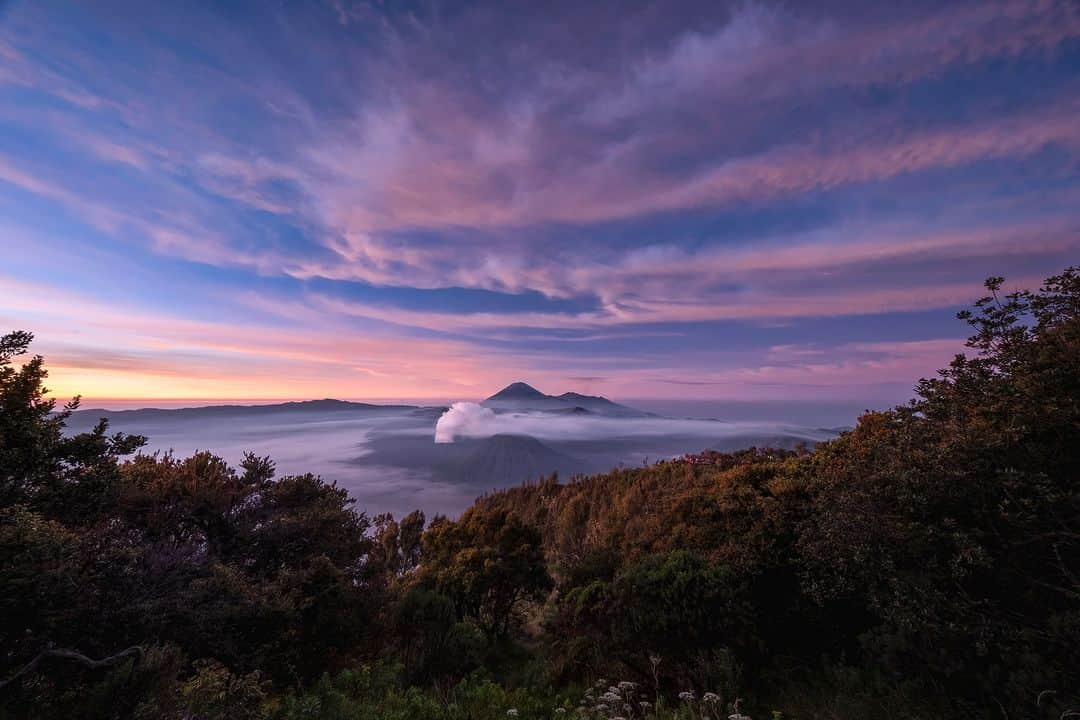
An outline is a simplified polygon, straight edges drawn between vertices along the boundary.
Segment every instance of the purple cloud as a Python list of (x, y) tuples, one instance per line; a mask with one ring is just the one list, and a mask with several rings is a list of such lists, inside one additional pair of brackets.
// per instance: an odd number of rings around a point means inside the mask
[[(655, 359), (673, 336), (708, 349), (719, 326), (749, 335), (765, 324), (805, 325), (812, 321), (950, 310), (977, 295), (981, 276), (1008, 271), (1029, 285), (1068, 262), (1080, 245), (1077, 207), (1079, 8), (1073, 2), (1008, 0), (990, 3), (837, 6), (764, 2), (525, 8), (483, 3), (414, 13), (345, 2), (253, 10), (243, 21), (206, 7), (13, 5), (0, 29), (0, 249), (20, 261), (7, 280), (43, 288), (59, 262), (99, 254), (139, 269), (126, 279), (79, 279), (74, 294), (109, 308), (96, 331), (139, 355), (142, 326), (126, 323), (110, 294), (126, 287), (129, 300), (156, 301), (150, 275), (221, 303), (292, 349), (311, 327), (318, 350), (345, 363), (329, 339), (349, 332), (378, 332), (386, 344), (363, 349), (379, 363), (357, 365), (379, 373), (394, 338), (458, 360), (423, 367), (410, 377), (420, 386), (434, 388), (441, 367), (469, 389), (513, 373), (605, 378), (632, 391), (659, 393)], [(716, 388), (856, 376), (898, 378), (938, 352), (913, 343), (941, 338), (884, 337), (870, 331), (862, 344), (847, 339), (772, 366), (782, 353), (757, 347), (721, 373), (699, 355), (664, 367)], [(446, 303), (447, 293), (538, 297), (577, 305), (520, 310)], [(203, 322), (177, 309), (160, 344), (191, 341), (183, 322)], [(280, 370), (275, 349), (238, 329), (254, 356)], [(30, 307), (10, 299), (1, 308), (13, 322)], [(72, 352), (89, 368), (123, 363)], [(237, 348), (195, 343), (205, 358)], [(39, 302), (31, 314), (60, 331)], [(290, 362), (316, 362), (314, 353), (296, 351)], [(624, 347), (634, 339), (647, 361)], [(37, 263), (23, 250), (40, 245)], [(781, 338), (767, 347), (799, 347)]]

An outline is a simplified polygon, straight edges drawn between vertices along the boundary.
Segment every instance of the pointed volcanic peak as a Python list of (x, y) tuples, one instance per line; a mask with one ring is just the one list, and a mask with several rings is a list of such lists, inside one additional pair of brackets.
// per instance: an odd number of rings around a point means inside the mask
[(483, 402), (502, 400), (516, 400), (541, 399), (550, 397), (541, 392), (527, 383), (518, 381), (510, 384), (498, 392), (488, 398)]
[(585, 395), (574, 392), (567, 392), (557, 396), (548, 395), (541, 392), (527, 383), (518, 381), (511, 384), (481, 402), (484, 406), (497, 410), (518, 411), (572, 412), (577, 414), (590, 413), (620, 417), (646, 417), (651, 414), (610, 401), (604, 397)]

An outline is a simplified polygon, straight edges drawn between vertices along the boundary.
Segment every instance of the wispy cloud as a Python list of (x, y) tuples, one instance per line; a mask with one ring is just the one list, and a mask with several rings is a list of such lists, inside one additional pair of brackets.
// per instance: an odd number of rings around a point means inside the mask
[[(977, 295), (982, 275), (1006, 273), (1029, 285), (1068, 262), (1080, 248), (1077, 52), (1080, 11), (1074, 2), (1043, 0), (864, 7), (858, 12), (764, 1), (534, 10), (480, 2), (452, 12), (336, 3), (254, 9), (243, 21), (208, 7), (15, 5), (0, 28), (0, 250), (18, 258), (23, 286), (0, 305), (10, 322), (37, 322), (62, 364), (65, 381), (141, 394), (158, 382), (179, 392), (265, 395), (277, 374), (296, 378), (287, 394), (432, 394), (440, 376), (465, 397), (517, 377), (596, 377), (633, 395), (677, 387), (649, 370), (662, 367), (696, 388), (817, 387), (843, 377), (896, 382), (941, 349), (858, 319), (950, 310)], [(50, 259), (95, 257), (95, 267), (124, 266), (130, 274), (74, 280), (69, 319), (43, 284), (51, 269), (24, 250), (47, 237)], [(221, 302), (229, 317), (210, 321), (182, 302), (162, 316), (122, 306), (115, 296), (162, 308), (154, 283), (173, 279), (204, 306)], [(866, 337), (805, 344), (800, 328), (845, 319)], [(728, 333), (730, 367), (717, 371), (718, 333)], [(446, 300), (457, 291), (489, 294), (464, 306)], [(66, 324), (78, 320), (94, 341), (67, 337)], [(116, 385), (124, 373), (144, 378), (137, 385)]]

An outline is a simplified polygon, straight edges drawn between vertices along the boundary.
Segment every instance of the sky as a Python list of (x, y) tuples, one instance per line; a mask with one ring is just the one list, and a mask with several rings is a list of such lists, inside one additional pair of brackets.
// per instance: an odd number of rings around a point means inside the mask
[(991, 2), (349, 2), (0, 2), (0, 327), (32, 330), (57, 397), (81, 393), (87, 401), (480, 398), (517, 379), (552, 393), (574, 390), (613, 397), (693, 401), (893, 404), (960, 350), (967, 331), (954, 314), (979, 296), (986, 276), (1005, 275), (1007, 287), (1031, 287), (1080, 258), (1080, 3), (1047, 0)]

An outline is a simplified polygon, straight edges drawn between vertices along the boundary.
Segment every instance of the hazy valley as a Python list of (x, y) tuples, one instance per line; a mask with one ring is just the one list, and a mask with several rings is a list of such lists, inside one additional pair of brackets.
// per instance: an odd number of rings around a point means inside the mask
[(69, 434), (89, 430), (104, 416), (113, 430), (148, 436), (145, 452), (172, 452), (180, 458), (208, 448), (235, 465), (248, 451), (273, 457), (281, 474), (313, 472), (347, 489), (364, 509), (401, 515), (413, 509), (457, 515), (481, 493), (557, 473), (561, 478), (605, 471), (621, 466), (631, 467), (710, 449), (726, 451), (754, 446), (792, 448), (801, 443), (809, 445), (835, 437), (841, 428), (805, 427), (761, 420), (732, 420), (665, 417), (597, 397), (570, 392), (557, 396), (544, 394), (524, 383), (514, 383), (479, 403), (464, 402), (446, 406), (384, 405), (328, 400), (259, 405), (228, 405), (166, 409), (105, 410), (90, 408), (74, 412), (68, 423)]

